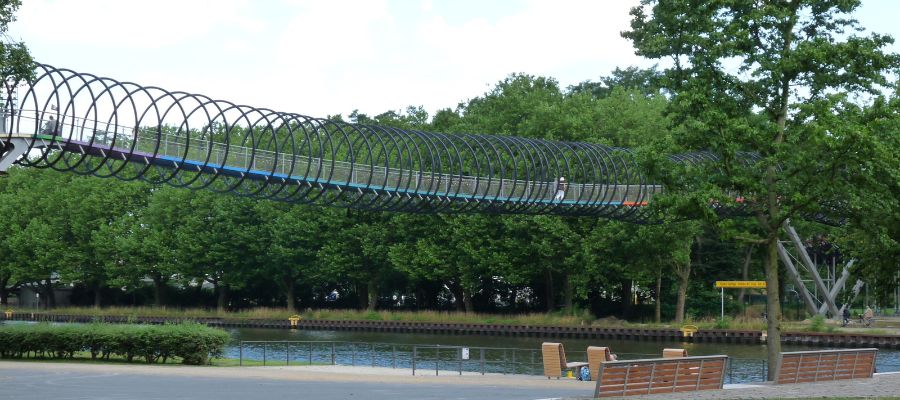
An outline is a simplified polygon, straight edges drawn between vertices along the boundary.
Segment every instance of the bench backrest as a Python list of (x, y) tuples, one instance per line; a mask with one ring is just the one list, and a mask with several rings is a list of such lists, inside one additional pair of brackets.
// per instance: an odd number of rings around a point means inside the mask
[(874, 371), (875, 361), (877, 354), (877, 348), (866, 348), (864, 349), (829, 350), (820, 351), (782, 352), (780, 358), (780, 369), (776, 380), (777, 384), (829, 381), (845, 379), (872, 378)]
[(594, 381), (598, 380), (600, 364), (606, 361), (613, 361), (612, 358), (611, 353), (608, 347), (590, 346), (587, 349), (587, 354), (588, 366), (591, 376), (591, 380)]
[(663, 358), (681, 358), (689, 356), (686, 349), (680, 349), (664, 348), (663, 351)]
[(715, 389), (722, 389), (728, 357), (724, 355), (712, 356), (634, 360), (606, 362), (601, 363), (594, 394), (594, 398), (620, 396), (641, 395)]
[(544, 376), (551, 377), (560, 377), (566, 365), (566, 361), (564, 349), (562, 343), (556, 343), (544, 342), (542, 345), (542, 353), (544, 372)]

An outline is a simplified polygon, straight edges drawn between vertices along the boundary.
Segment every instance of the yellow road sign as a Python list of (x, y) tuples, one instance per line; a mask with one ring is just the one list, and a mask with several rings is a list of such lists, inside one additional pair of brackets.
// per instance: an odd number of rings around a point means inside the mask
[(766, 281), (716, 281), (715, 286), (717, 288), (766, 288)]

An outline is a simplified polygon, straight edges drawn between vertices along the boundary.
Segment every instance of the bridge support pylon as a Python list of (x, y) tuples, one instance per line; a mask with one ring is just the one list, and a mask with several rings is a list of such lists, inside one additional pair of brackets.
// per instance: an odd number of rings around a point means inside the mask
[(2, 156), (0, 156), (0, 172), (5, 173), (12, 164), (21, 157), (24, 156), (32, 145), (34, 139), (30, 137), (19, 137), (14, 135), (11, 137), (0, 138), (3, 146), (2, 151)]
[[(783, 226), (789, 240), (778, 242), (778, 254), (796, 288), (798, 297), (806, 306), (808, 312), (812, 315), (825, 315), (829, 314), (834, 318), (839, 318), (845, 305), (838, 307), (838, 295), (845, 287), (855, 260), (850, 260), (843, 265), (842, 270), (839, 276), (834, 268), (829, 269), (825, 280), (820, 273), (819, 266), (810, 255), (799, 235), (788, 220), (784, 222)], [(813, 282), (814, 293), (811, 293), (806, 283)], [(792, 247), (790, 252), (788, 246)]]

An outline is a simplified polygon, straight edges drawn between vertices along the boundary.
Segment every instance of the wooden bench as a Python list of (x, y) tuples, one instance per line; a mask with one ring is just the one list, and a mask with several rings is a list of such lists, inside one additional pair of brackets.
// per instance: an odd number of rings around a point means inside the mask
[(680, 358), (689, 357), (686, 349), (665, 348), (663, 351), (663, 358)]
[(611, 352), (608, 347), (589, 346), (587, 349), (588, 366), (592, 381), (596, 381), (598, 379), (600, 366), (602, 362), (612, 361), (616, 361), (616, 357)]
[(653, 394), (716, 389), (721, 389), (723, 386), (728, 357), (723, 355), (696, 357), (668, 358), (616, 361), (601, 363), (597, 382), (594, 393), (594, 398)]
[(776, 384), (802, 383), (848, 379), (871, 378), (874, 372), (877, 349), (872, 348), (858, 349), (790, 352), (780, 352), (780, 369), (776, 380)]
[(542, 344), (542, 355), (544, 371), (544, 375), (549, 379), (552, 377), (560, 378), (563, 370), (570, 369), (574, 369), (576, 373), (580, 373), (581, 368), (589, 364), (585, 362), (566, 362), (565, 351), (562, 343), (550, 343), (546, 342)]

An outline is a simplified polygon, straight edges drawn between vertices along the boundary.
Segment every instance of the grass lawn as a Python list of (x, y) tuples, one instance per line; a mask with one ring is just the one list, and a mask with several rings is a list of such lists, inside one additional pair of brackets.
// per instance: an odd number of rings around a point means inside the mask
[[(14, 313), (29, 313), (36, 312), (65, 315), (91, 316), (100, 318), (105, 316), (126, 317), (207, 318), (218, 318), (238, 320), (263, 319), (276, 320), (287, 320), (291, 315), (299, 314), (303, 319), (324, 320), (356, 320), (478, 324), (492, 324), (546, 326), (589, 326), (627, 328), (667, 328), (676, 329), (680, 327), (673, 322), (663, 323), (637, 323), (611, 318), (598, 319), (586, 312), (573, 315), (558, 313), (496, 314), (431, 311), (390, 311), (334, 310), (329, 309), (309, 310), (299, 313), (280, 308), (257, 308), (246, 310), (219, 312), (214, 310), (194, 308), (120, 307), (95, 308), (85, 307), (63, 307), (50, 310), (12, 309)], [(685, 321), (685, 325), (696, 325), (699, 329), (766, 330), (766, 324), (761, 318), (738, 316), (723, 324), (715, 318), (708, 318)], [(849, 332), (867, 334), (897, 334), (893, 329), (865, 329), (841, 328), (832, 323), (827, 323), (817, 330), (825, 332)], [(810, 323), (806, 321), (784, 321), (783, 332), (803, 332), (810, 331)]]
[[(0, 358), (0, 361), (33, 362), (70, 363), (133, 365), (150, 365), (163, 366), (184, 365), (178, 357), (168, 359), (165, 364), (161, 363), (147, 363), (142, 359), (136, 357), (133, 361), (128, 362), (126, 358), (121, 356), (111, 355), (108, 360), (99, 358), (92, 360), (89, 352), (76, 352), (73, 358), (60, 358), (38, 357), (16, 358)], [(211, 360), (209, 365), (192, 367), (227, 367), (250, 366), (264, 366), (263, 362), (258, 360), (243, 360), (242, 364), (239, 359), (229, 358), (215, 358)], [(277, 360), (270, 360), (265, 363), (266, 366), (286, 366), (285, 362)], [(295, 366), (311, 365), (306, 361), (298, 361), (294, 360), (288, 365)], [(330, 363), (313, 362), (312, 365), (330, 365)]]

